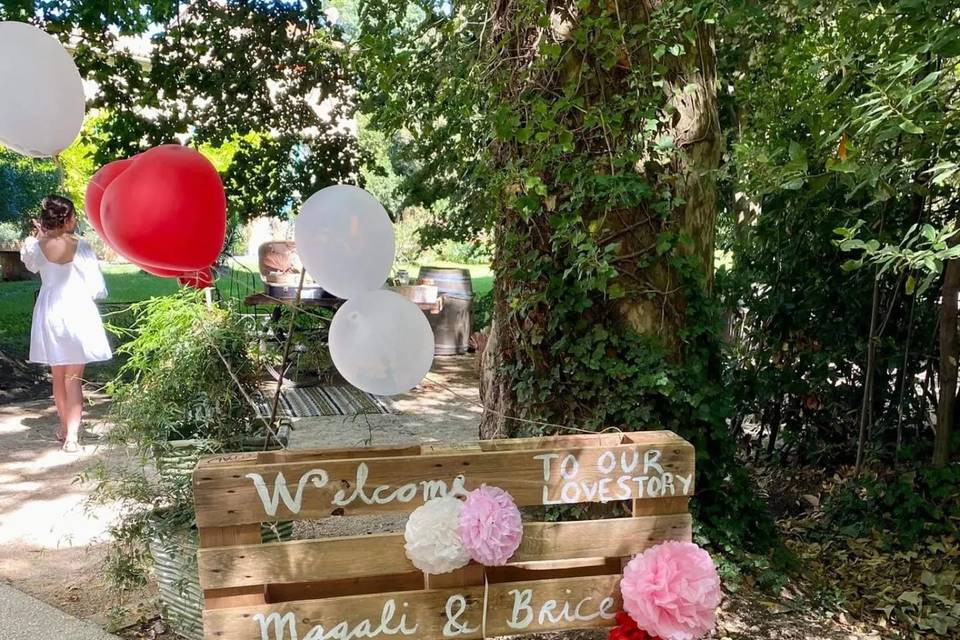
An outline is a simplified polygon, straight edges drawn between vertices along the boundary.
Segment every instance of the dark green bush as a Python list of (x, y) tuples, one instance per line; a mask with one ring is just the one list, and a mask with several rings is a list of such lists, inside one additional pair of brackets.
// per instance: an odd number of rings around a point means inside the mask
[(861, 537), (873, 530), (887, 531), (890, 545), (910, 548), (925, 536), (947, 534), (956, 535), (960, 516), (960, 463), (940, 469), (926, 468), (888, 476), (865, 476), (858, 480), (852, 480), (840, 489), (824, 506), (829, 524), (852, 537)]
[(494, 305), (492, 291), (485, 293), (476, 295), (473, 299), (473, 326), (475, 331), (479, 331), (489, 326), (492, 320)]

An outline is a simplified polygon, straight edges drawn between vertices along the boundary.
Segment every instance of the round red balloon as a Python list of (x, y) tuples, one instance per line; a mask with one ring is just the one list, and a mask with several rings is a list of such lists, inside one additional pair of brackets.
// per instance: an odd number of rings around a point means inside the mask
[(176, 279), (181, 286), (190, 286), (198, 289), (202, 289), (212, 287), (214, 283), (212, 271), (209, 268), (189, 273), (185, 273)]
[(102, 167), (95, 173), (87, 187), (84, 200), (86, 215), (91, 225), (97, 233), (108, 245), (110, 244), (102, 227), (100, 212), (101, 202), (105, 191), (109, 184), (129, 166), (132, 161), (128, 159), (115, 161), (107, 164)]
[(175, 272), (194, 271), (207, 268), (214, 263), (222, 248), (226, 229), (226, 199), (222, 183), (213, 165), (197, 151), (178, 145), (162, 145), (135, 156), (108, 182), (100, 201), (99, 218), (105, 240), (117, 251), (133, 262)]
[(142, 270), (150, 274), (161, 277), (179, 277), (184, 274), (184, 270), (176, 270), (157, 267), (150, 265), (146, 265), (134, 262), (132, 263)]

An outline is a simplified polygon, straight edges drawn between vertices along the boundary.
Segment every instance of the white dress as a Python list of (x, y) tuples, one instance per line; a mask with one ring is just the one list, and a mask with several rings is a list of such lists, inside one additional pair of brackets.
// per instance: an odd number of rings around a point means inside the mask
[(83, 364), (111, 359), (112, 354), (95, 300), (105, 298), (108, 292), (94, 251), (84, 240), (80, 239), (72, 262), (57, 264), (46, 259), (36, 238), (28, 237), (21, 248), (21, 258), (29, 271), (41, 273), (42, 285), (34, 307), (29, 358), (30, 362), (52, 365)]

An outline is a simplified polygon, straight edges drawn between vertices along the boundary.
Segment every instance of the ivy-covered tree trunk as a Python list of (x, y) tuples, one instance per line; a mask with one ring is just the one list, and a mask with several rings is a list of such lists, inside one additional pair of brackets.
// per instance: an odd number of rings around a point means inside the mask
[(418, 2), (426, 18), (409, 27), (407, 3), (369, 3), (362, 12), (363, 78), (375, 90), (369, 104), (385, 127), (410, 131), (418, 169), (404, 184), (419, 196), (442, 195), (447, 199), (423, 238), (461, 237), (472, 229), (493, 229), (495, 282), (493, 324), (483, 359), (481, 389), (486, 411), (480, 427), (481, 437), (516, 437), (583, 431), (669, 429), (687, 438), (698, 449), (697, 512), (718, 541), (768, 543), (773, 530), (747, 485), (728, 426), (732, 397), (723, 387), (720, 354), (722, 317), (711, 295), (716, 201), (715, 175), (721, 150), (717, 108), (714, 38), (715, 0), (480, 0), (450, 4)]
[(489, 8), (489, 33), (484, 34), (492, 80), (492, 160), (496, 201), (494, 319), (484, 358), (482, 438), (508, 437), (609, 429), (674, 429), (699, 450), (697, 510), (718, 539), (751, 539), (760, 547), (772, 540), (770, 524), (750, 492), (725, 420), (731, 415), (729, 395), (722, 388), (719, 354), (723, 320), (711, 297), (716, 201), (715, 173), (721, 156), (711, 3), (495, 0)]
[[(497, 242), (494, 322), (484, 358), (484, 414), (481, 436), (502, 437), (523, 433), (522, 423), (508, 418), (532, 413), (522, 397), (523, 372), (516, 368), (529, 359), (543, 367), (551, 366), (550, 345), (537, 340), (554, 315), (548, 303), (521, 318), (515, 311), (517, 298), (541, 293), (544, 274), (526, 269), (523, 263), (534, 254), (564, 269), (577, 269), (576, 255), (557, 255), (557, 245), (548, 240), (555, 231), (555, 213), (567, 203), (581, 216), (590, 241), (615, 245), (608, 259), (615, 272), (609, 280), (605, 305), (610, 313), (602, 313), (604, 330), (653, 337), (664, 346), (667, 357), (679, 364), (683, 359), (682, 333), (686, 324), (688, 295), (708, 295), (712, 281), (716, 199), (715, 172), (720, 161), (721, 145), (716, 96), (716, 64), (712, 26), (690, 12), (662, 12), (660, 1), (595, 3), (580, 13), (583, 3), (547, 3), (551, 29), (538, 29), (521, 2), (493, 2), (491, 10), (495, 44), (503, 61), (521, 75), (524, 68), (535, 65), (546, 38), (562, 45), (593, 36), (605, 40), (578, 52), (575, 44), (563, 70), (547, 77), (531, 74), (525, 86), (509, 85), (505, 102), (533, 93), (543, 100), (547, 112), (554, 113), (572, 101), (577, 105), (569, 116), (581, 126), (593, 119), (593, 135), (576, 136), (568, 153), (596, 172), (598, 178), (643, 187), (613, 208), (588, 194), (576, 193), (548, 170), (537, 172), (545, 190), (538, 211), (516, 206), (515, 197), (527, 184), (507, 185), (506, 202), (496, 233)], [(641, 41), (654, 25), (683, 34), (670, 48), (652, 49)], [(530, 162), (507, 143), (497, 155), (507, 167), (539, 164), (540, 156)], [(658, 156), (637, 157), (636, 139), (646, 139)], [(552, 398), (552, 403), (578, 403), (581, 399), (575, 395)], [(645, 75), (651, 87), (634, 86)]]

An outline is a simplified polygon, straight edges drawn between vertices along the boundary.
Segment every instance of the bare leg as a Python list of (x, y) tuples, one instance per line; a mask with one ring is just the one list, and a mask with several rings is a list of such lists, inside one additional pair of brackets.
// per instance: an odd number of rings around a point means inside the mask
[(51, 367), (53, 380), (53, 391), (54, 399), (59, 421), (59, 428), (57, 434), (58, 439), (62, 440), (65, 439), (67, 433), (66, 410), (66, 389), (65, 380), (67, 367), (60, 365), (55, 365)]
[(81, 422), (83, 405), (82, 386), (82, 380), (84, 365), (67, 365), (66, 370), (65, 382), (66, 392), (66, 401), (65, 406), (67, 435), (66, 442), (77, 444), (79, 437), (79, 431)]

